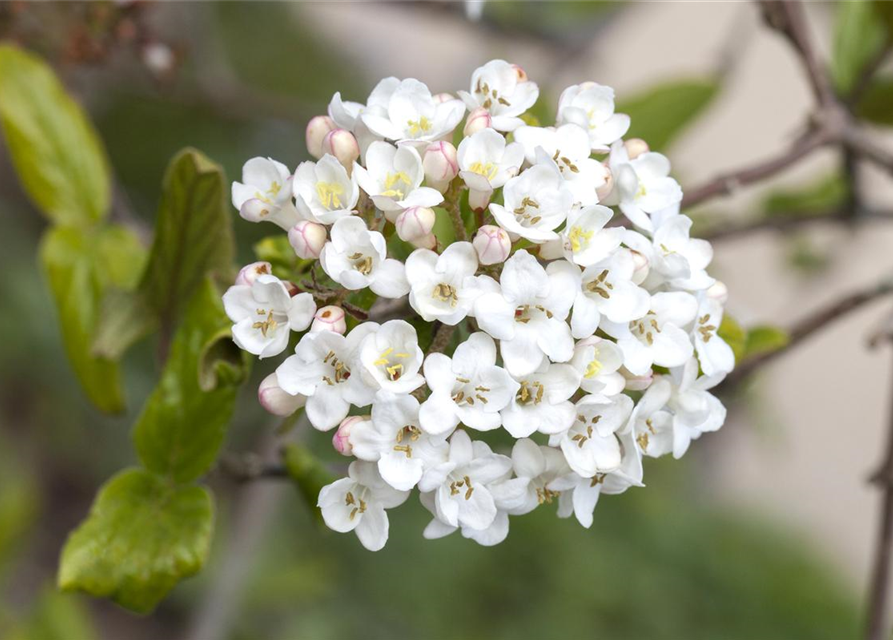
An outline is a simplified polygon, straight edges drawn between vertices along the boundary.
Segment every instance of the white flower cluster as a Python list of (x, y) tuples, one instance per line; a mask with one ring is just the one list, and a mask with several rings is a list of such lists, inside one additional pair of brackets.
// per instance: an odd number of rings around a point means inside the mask
[[(469, 92), (433, 95), (419, 80), (386, 78), (372, 91), (365, 105), (332, 98), (328, 116), (315, 117), (307, 127), (308, 151), (319, 160), (300, 164), (294, 174), (273, 159), (255, 158), (245, 164), (242, 182), (233, 184), (233, 203), (247, 221), (270, 220), (285, 230), (298, 257), (317, 261), (333, 289), (314, 283), (293, 284), (273, 276), (268, 263), (249, 264), (223, 298), (238, 346), (264, 359), (286, 350), (291, 332), (304, 332), (292, 354), (261, 384), (260, 402), (273, 413), (287, 415), (302, 407), (316, 430), (337, 429), (332, 442), (340, 453), (355, 458), (346, 477), (322, 489), (318, 503), (328, 527), (340, 532), (354, 531), (367, 549), (382, 549), (388, 537), (387, 510), (403, 503), (415, 487), (434, 518), (423, 534), (434, 539), (457, 531), (485, 546), (501, 542), (508, 533), (510, 518), (556, 500), (560, 517), (574, 516), (589, 528), (598, 497), (643, 485), (642, 456), (683, 455), (692, 440), (723, 425), (726, 410), (710, 391), (735, 365), (731, 349), (717, 334), (727, 290), (704, 271), (713, 257), (710, 244), (689, 236), (691, 220), (679, 212), (682, 193), (666, 158), (637, 139), (622, 140), (630, 125), (627, 115), (614, 113), (614, 90), (591, 82), (572, 86), (561, 94), (555, 126), (532, 126), (526, 113), (538, 99), (538, 88), (518, 66), (496, 59), (473, 72)], [(405, 319), (356, 323), (345, 315), (347, 295), (366, 288), (381, 298), (408, 298)], [(447, 356), (448, 343), (423, 353), (415, 328), (433, 322), (439, 336), (466, 336)], [(495, 453), (479, 434), (502, 428), (516, 440), (510, 456)], [(388, 239), (394, 235), (416, 247), (404, 262), (388, 256)], [(438, 216), (454, 223), (457, 239), (446, 246), (432, 233)], [(461, 237), (470, 225), (475, 227), (471, 242)], [(465, 117), (463, 136), (453, 133)]]

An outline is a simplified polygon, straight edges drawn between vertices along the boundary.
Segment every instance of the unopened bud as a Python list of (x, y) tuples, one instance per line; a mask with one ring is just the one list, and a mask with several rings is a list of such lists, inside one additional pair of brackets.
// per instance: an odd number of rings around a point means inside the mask
[(631, 279), (635, 285), (641, 284), (647, 277), (650, 271), (650, 264), (648, 258), (643, 254), (635, 250), (631, 250), (634, 266), (634, 271)]
[(458, 175), (459, 169), (457, 157), (457, 151), (454, 145), (445, 141), (430, 144), (424, 153), (423, 164), (427, 185), (443, 193), (447, 189), (450, 182)]
[(324, 331), (329, 331), (343, 335), (346, 331), (345, 311), (340, 306), (330, 305), (318, 309), (315, 315), (309, 331), (312, 333)]
[(342, 421), (334, 435), (332, 441), (334, 449), (343, 456), (352, 456), (352, 445), (350, 441), (350, 433), (353, 426), (359, 423), (370, 419), (370, 416), (350, 416)]
[(722, 282), (717, 280), (712, 286), (707, 289), (706, 293), (707, 297), (716, 301), (723, 305), (728, 301), (728, 287)]
[(436, 215), (433, 209), (425, 207), (412, 207), (400, 213), (396, 220), (395, 224), (397, 233), (400, 239), (409, 242), (426, 236), (431, 233), (435, 223)]
[(235, 285), (252, 285), (260, 275), (268, 275), (272, 273), (272, 265), (268, 262), (259, 261), (247, 265), (240, 270), (235, 281)]
[(413, 240), (409, 243), (418, 248), (422, 248), (431, 250), (435, 250), (437, 246), (437, 241), (436, 236), (432, 233), (430, 233), (425, 236)]
[(492, 127), (492, 118), (489, 111), (481, 106), (471, 111), (468, 115), (464, 129), (464, 135), (468, 137), (481, 130)]
[(515, 71), (517, 78), (517, 82), (524, 82), (528, 80), (528, 77), (525, 70), (517, 64), (512, 64), (511, 66)]
[(630, 373), (625, 367), (621, 367), (620, 372), (626, 380), (625, 389), (632, 391), (643, 391), (649, 387), (653, 380), (653, 375), (651, 371), (643, 375), (637, 376)]
[(327, 235), (325, 227), (321, 224), (311, 221), (304, 220), (299, 222), (289, 230), (288, 235), (289, 241), (297, 256), (303, 259), (313, 259), (318, 258), (326, 242)]
[(508, 258), (511, 248), (511, 241), (507, 232), (499, 227), (492, 225), (483, 225), (478, 231), (473, 240), (473, 245), (477, 253), (480, 263), (486, 265), (498, 264), (503, 262)]
[(634, 160), (641, 155), (650, 151), (648, 144), (643, 140), (639, 138), (631, 138), (624, 141), (624, 147), (625, 147), (630, 160)]
[(335, 157), (347, 171), (350, 175), (354, 162), (360, 157), (360, 150), (356, 137), (349, 131), (342, 129), (334, 129), (324, 136), (322, 146), (323, 152), (331, 155)]
[(597, 188), (596, 193), (599, 202), (605, 201), (612, 192), (614, 188), (614, 180), (612, 171), (606, 165), (605, 170), (605, 181), (601, 186)]
[(276, 373), (274, 372), (266, 377), (261, 383), (258, 390), (258, 396), (259, 402), (264, 409), (270, 413), (279, 416), (289, 416), (302, 407), (303, 407), (306, 401), (306, 397), (302, 395), (292, 395), (283, 390), (279, 385)]
[(307, 149), (311, 156), (318, 159), (324, 155), (323, 146), (323, 141), (326, 135), (337, 127), (334, 122), (329, 116), (323, 115), (314, 117), (310, 120), (306, 128), (305, 137)]
[(435, 104), (440, 104), (456, 99), (452, 94), (446, 92), (442, 92), (435, 95), (433, 97)]

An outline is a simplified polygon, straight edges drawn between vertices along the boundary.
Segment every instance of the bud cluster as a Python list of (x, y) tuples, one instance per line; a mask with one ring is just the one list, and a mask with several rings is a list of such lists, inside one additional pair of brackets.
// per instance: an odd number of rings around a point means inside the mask
[[(556, 501), (560, 518), (572, 516), (589, 528), (598, 496), (643, 486), (643, 457), (682, 456), (693, 440), (722, 426), (726, 410), (711, 391), (734, 366), (734, 354), (718, 333), (728, 290), (705, 271), (713, 257), (710, 243), (690, 237), (691, 219), (681, 213), (682, 189), (670, 175), (670, 161), (638, 138), (624, 139), (631, 119), (615, 111), (613, 89), (591, 82), (570, 86), (560, 96), (555, 125), (539, 126), (528, 114), (540, 91), (519, 66), (495, 59), (473, 72), (468, 92), (434, 94), (419, 80), (382, 79), (363, 104), (333, 96), (326, 115), (314, 117), (306, 128), (307, 151), (317, 160), (301, 163), (294, 172), (270, 158), (251, 158), (232, 189), (233, 203), (246, 221), (271, 221), (285, 231), (301, 265), (292, 282), (275, 276), (269, 263), (247, 265), (223, 298), (237, 346), (263, 359), (285, 352), (292, 332), (301, 332), (294, 351), (260, 384), (259, 401), (272, 414), (286, 416), (302, 408), (313, 428), (333, 432), (333, 449), (352, 460), (346, 477), (323, 488), (317, 501), (328, 526), (339, 532), (353, 531), (368, 550), (382, 549), (388, 538), (387, 510), (402, 504), (415, 489), (432, 516), (424, 537), (438, 538), (457, 531), (485, 546), (500, 543), (509, 532), (509, 519)], [(367, 289), (379, 299), (368, 315), (388, 305), (390, 321), (374, 322), (348, 297)], [(515, 440), (510, 452), (493, 451), (486, 432), (503, 430)]]

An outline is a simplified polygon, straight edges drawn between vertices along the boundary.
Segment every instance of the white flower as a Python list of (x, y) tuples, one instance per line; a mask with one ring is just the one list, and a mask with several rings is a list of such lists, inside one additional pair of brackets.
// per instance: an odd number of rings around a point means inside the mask
[(585, 130), (574, 124), (566, 124), (557, 128), (549, 128), (526, 126), (519, 127), (514, 133), (515, 140), (523, 145), (526, 158), (530, 164), (552, 164), (559, 170), (569, 190), (573, 193), (574, 203), (586, 206), (599, 202), (596, 190), (606, 183), (607, 170), (604, 165), (590, 157), (590, 148), (589, 139)]
[(551, 504), (559, 493), (548, 488), (549, 484), (571, 472), (561, 451), (552, 447), (538, 445), (532, 440), (525, 438), (517, 441), (512, 450), (513, 469), (516, 477), (494, 483), (490, 488), (498, 507), (504, 510), (510, 515), (523, 515), (532, 511), (538, 506), (545, 503)]
[(713, 257), (712, 245), (706, 240), (690, 238), (691, 219), (683, 215), (676, 215), (666, 220), (655, 230), (653, 240), (649, 241), (640, 234), (628, 229), (624, 235), (624, 242), (647, 258), (650, 269), (647, 284), (654, 287), (665, 282), (674, 288), (695, 291), (707, 289), (715, 283), (715, 279), (707, 274), (706, 269)]
[(506, 230), (536, 243), (557, 239), (558, 235), (554, 230), (565, 221), (575, 199), (555, 166), (537, 165), (526, 170), (506, 183), (503, 192), (504, 205), (490, 204), (490, 210), (499, 225)]
[(663, 292), (652, 295), (650, 310), (646, 315), (627, 324), (614, 323), (603, 319), (600, 327), (615, 338), (624, 355), (624, 365), (633, 375), (644, 375), (654, 364), (666, 367), (674, 367), (682, 365), (692, 356), (694, 348), (688, 332), (685, 328), (695, 319), (698, 307), (696, 299), (690, 294), (683, 292)]
[(643, 153), (633, 160), (629, 160), (627, 150), (620, 140), (611, 145), (610, 166), (613, 176), (615, 187), (612, 199), (617, 201), (622, 212), (636, 226), (650, 233), (654, 230), (654, 224), (650, 216), (680, 203), (682, 199), (682, 190), (677, 182), (669, 177), (670, 167), (669, 161), (664, 155), (654, 152)]
[(308, 328), (316, 311), (316, 305), (310, 293), (300, 293), (292, 297), (281, 280), (273, 275), (262, 274), (250, 285), (235, 285), (229, 288), (223, 297), (225, 311), (234, 324), (232, 331), (233, 341), (242, 349), (262, 358), (278, 355), (287, 347), (290, 331), (302, 331)]
[(354, 531), (364, 547), (371, 551), (381, 550), (387, 542), (389, 530), (389, 521), (385, 510), (399, 506), (409, 497), (409, 491), (397, 491), (382, 480), (374, 464), (356, 461), (350, 464), (348, 472), (349, 476), (324, 487), (320, 492), (318, 502), (324, 521), (329, 528), (341, 533)]
[(693, 332), (694, 344), (700, 366), (705, 375), (710, 376), (729, 373), (735, 367), (735, 356), (730, 346), (719, 336), (717, 332), (722, 322), (723, 314), (722, 303), (701, 293), (699, 307)]
[(616, 344), (609, 340), (593, 336), (578, 342), (575, 347), (574, 354), (570, 364), (575, 367), (582, 378), (580, 387), (588, 393), (606, 396), (613, 396), (623, 391), (625, 386), (625, 379), (619, 371), (623, 363), (623, 353)]
[(457, 156), (460, 170), (459, 174), (471, 191), (489, 195), (492, 191), (505, 185), (507, 181), (518, 173), (524, 160), (524, 149), (519, 143), (506, 144), (505, 137), (489, 127), (463, 139), (458, 148)]
[(533, 106), (539, 95), (539, 89), (535, 83), (519, 76), (518, 68), (502, 60), (492, 60), (472, 73), (470, 93), (460, 90), (459, 94), (469, 111), (481, 107), (489, 111), (492, 117), (492, 127), (499, 131), (511, 132), (522, 125), (523, 121), (519, 116)]
[(672, 392), (672, 386), (667, 376), (657, 376), (650, 385), (634, 408), (630, 418), (630, 426), (634, 432), (636, 443), (642, 453), (650, 457), (659, 457), (671, 452), (674, 444), (673, 415), (666, 409)]
[(564, 252), (567, 259), (580, 266), (585, 267), (605, 259), (619, 247), (624, 235), (624, 229), (620, 227), (604, 228), (613, 216), (612, 210), (604, 206), (596, 204), (577, 209), (572, 209), (567, 218), (567, 225), (560, 234)]
[(355, 162), (353, 174), (359, 185), (372, 199), (376, 206), (387, 214), (392, 223), (400, 212), (411, 207), (431, 207), (443, 202), (443, 197), (441, 193), (429, 187), (421, 187), (424, 176), (421, 158), (416, 150), (407, 146), (396, 147), (386, 142), (376, 141), (369, 146), (365, 158), (365, 168)]
[(699, 438), (702, 433), (718, 430), (725, 422), (726, 410), (722, 403), (708, 391), (724, 380), (724, 374), (698, 377), (698, 363), (693, 357), (681, 367), (671, 369), (671, 379), (673, 383), (673, 390), (667, 406), (673, 413), (673, 456), (677, 459), (684, 455), (692, 440)]
[(591, 150), (598, 152), (607, 152), (611, 144), (623, 137), (629, 129), (630, 119), (628, 115), (614, 113), (614, 92), (612, 88), (591, 82), (568, 86), (562, 93), (559, 99), (557, 124), (573, 123), (585, 129), (588, 133)]
[(334, 95), (329, 105), (328, 110), (329, 115), (337, 126), (352, 132), (357, 138), (362, 156), (364, 156), (371, 142), (382, 138), (371, 132), (363, 122), (361, 116), (366, 113), (386, 116), (389, 100), (401, 82), (395, 77), (388, 77), (379, 82), (368, 97), (366, 104), (348, 101), (343, 101), (339, 92)]
[(591, 478), (572, 473), (556, 479), (547, 486), (551, 491), (560, 493), (558, 517), (568, 517), (573, 514), (584, 527), (588, 528), (592, 525), (595, 506), (601, 493), (610, 494), (622, 493), (632, 486), (642, 486), (643, 473), (641, 455), (633, 439), (632, 431), (627, 429), (617, 433), (621, 450), (621, 460), (620, 467), (613, 471), (604, 474), (598, 473)]
[(466, 317), (473, 307), (474, 297), (466, 288), (466, 284), (472, 284), (478, 265), (477, 256), (474, 248), (470, 242), (457, 242), (450, 245), (439, 255), (427, 249), (417, 249), (406, 259), (406, 276), (411, 288), (409, 301), (413, 309), (426, 321), (438, 320), (449, 325), (456, 325)]
[(325, 245), (320, 255), (320, 263), (327, 275), (347, 289), (356, 290), (368, 287), (377, 295), (388, 298), (397, 298), (407, 294), (409, 290), (404, 265), (397, 260), (386, 258), (386, 241), (381, 233), (368, 230), (363, 220), (354, 216), (336, 220), (330, 231), (331, 240)]
[(492, 338), (483, 332), (476, 332), (456, 348), (452, 358), (439, 353), (433, 353), (427, 356), (424, 365), (425, 378), (432, 393), (421, 406), (420, 414), (421, 426), (424, 431), (434, 434), (445, 434), (451, 432), (460, 422), (478, 431), (488, 431), (498, 428), (502, 421), (499, 412), (509, 404), (519, 386), (504, 369), (495, 365), (496, 359), (496, 347)]
[(438, 520), (451, 527), (465, 527), (477, 530), (484, 530), (491, 526), (496, 518), (497, 507), (487, 485), (503, 478), (512, 468), (511, 458), (493, 453), (484, 442), (472, 442), (466, 431), (458, 430), (451, 436), (448, 461), (429, 470), (420, 481), (419, 488), (423, 493), (434, 492), (434, 512)]
[(632, 279), (635, 271), (635, 263), (632, 253), (626, 249), (620, 249), (609, 257), (586, 268), (582, 273), (581, 284), (575, 299), (571, 324), (573, 336), (579, 339), (591, 336), (600, 325), (603, 317), (610, 322), (619, 323), (628, 323), (643, 317), (648, 312), (651, 299), (647, 291), (633, 283)]
[(537, 431), (547, 434), (556, 434), (568, 429), (574, 421), (574, 406), (569, 400), (580, 386), (581, 376), (573, 366), (565, 364), (551, 364), (545, 358), (539, 367), (532, 373), (522, 376), (516, 376), (519, 386), (509, 405), (501, 413), (504, 427), (515, 438), (527, 437)]
[(411, 395), (395, 395), (385, 391), (379, 391), (374, 400), (370, 420), (351, 425), (349, 437), (353, 455), (362, 460), (376, 462), (382, 478), (394, 488), (403, 491), (412, 489), (419, 482), (425, 470), (447, 461), (449, 446), (444, 438), (434, 438), (421, 430), (419, 424), (419, 401)]
[(525, 250), (517, 252), (504, 263), (499, 292), (483, 292), (475, 302), (475, 317), (481, 329), (500, 341), (500, 350), (506, 367), (513, 376), (518, 377), (533, 373), (540, 365), (545, 354), (554, 362), (566, 362), (573, 356), (573, 340), (566, 319), (579, 287), (579, 277), (574, 266), (564, 261), (550, 263), (546, 270)]
[(574, 410), (575, 416), (572, 426), (563, 433), (554, 435), (550, 440), (550, 445), (559, 445), (571, 469), (581, 476), (588, 478), (617, 471), (621, 467), (623, 446), (618, 433), (627, 426), (628, 419), (633, 408), (633, 402), (629, 396), (621, 394), (610, 398), (596, 395), (587, 395), (577, 403)]
[(367, 322), (357, 326), (346, 336), (330, 331), (305, 334), (295, 349), (295, 354), (287, 358), (276, 370), (279, 385), (288, 393), (307, 396), (306, 411), (308, 419), (316, 429), (324, 431), (334, 428), (347, 416), (351, 405), (368, 406), (374, 397), (374, 390), (365, 385), (358, 369), (357, 354), (363, 339), (378, 328), (377, 323)]
[(424, 378), (418, 373), (423, 361), (423, 353), (419, 346), (415, 328), (404, 320), (390, 320), (365, 338), (360, 348), (359, 357), (364, 381), (372, 388), (385, 390), (395, 393), (409, 393), (425, 383)]
[(365, 110), (360, 116), (364, 124), (375, 134), (389, 140), (398, 141), (417, 141), (428, 142), (437, 140), (451, 133), (463, 117), (465, 110), (462, 101), (455, 99), (437, 103), (424, 83), (414, 79), (405, 79), (398, 84), (388, 99), (384, 112)]
[(244, 163), (242, 174), (242, 182), (232, 182), (232, 202), (242, 218), (252, 222), (268, 220), (287, 230), (299, 221), (300, 217), (292, 201), (292, 175), (286, 166), (270, 158), (255, 157)]
[(324, 224), (331, 224), (339, 219), (350, 215), (357, 203), (359, 195), (359, 189), (355, 180), (348, 176), (347, 171), (335, 157), (326, 154), (316, 163), (309, 161), (301, 163), (296, 170), (293, 182), (293, 188), (297, 209), (305, 219)]

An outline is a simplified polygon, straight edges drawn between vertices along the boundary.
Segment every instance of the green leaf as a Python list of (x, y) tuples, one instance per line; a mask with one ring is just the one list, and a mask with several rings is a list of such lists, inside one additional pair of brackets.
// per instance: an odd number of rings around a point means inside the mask
[(95, 629), (90, 618), (89, 610), (84, 606), (79, 597), (74, 595), (61, 593), (54, 589), (47, 588), (42, 593), (35, 607), (30, 613), (24, 635), (22, 640), (90, 640), (98, 637)]
[(748, 329), (745, 346), (745, 357), (748, 358), (761, 355), (775, 351), (784, 347), (788, 344), (790, 337), (787, 331), (779, 327), (771, 326), (758, 326)]
[[(874, 123), (887, 126), (893, 126), (893, 77), (876, 78), (869, 86), (859, 103), (857, 110), (859, 116)], [(889, 3), (893, 8), (893, 2)]]
[(818, 211), (830, 210), (842, 204), (846, 198), (848, 186), (840, 173), (835, 173), (823, 177), (806, 185), (772, 192), (764, 199), (762, 207), (766, 215), (771, 217), (794, 216), (801, 214), (814, 214)]
[(856, 85), (867, 63), (875, 57), (885, 45), (887, 36), (884, 25), (871, 2), (863, 1), (838, 2), (832, 55), (830, 69), (833, 82), (838, 92), (843, 95), (848, 95)]
[(432, 231), (440, 245), (445, 247), (454, 242), (456, 238), (455, 231), (450, 214), (445, 208), (439, 207), (435, 207), (435, 223)]
[(67, 93), (49, 66), (38, 57), (11, 45), (1, 45), (0, 54), (0, 120), (14, 166), (24, 189), (37, 207), (58, 224), (83, 225), (103, 219), (109, 211), (111, 189), (108, 162), (101, 141), (81, 108)]
[(888, 0), (873, 0), (872, 4), (876, 14), (885, 28), (888, 41), (893, 40), (893, 4)]
[(164, 325), (172, 326), (187, 303), (197, 291), (208, 273), (215, 273), (227, 278), (232, 267), (234, 251), (231, 217), (227, 206), (227, 190), (223, 170), (196, 149), (184, 149), (172, 160), (168, 167), (164, 178), (162, 199), (157, 216), (154, 239), (147, 268), (139, 289)]
[(40, 259), (53, 295), (67, 355), (87, 395), (99, 409), (109, 412), (121, 411), (124, 407), (123, 393), (117, 363), (102, 357), (96, 357), (92, 351), (93, 337), (105, 292), (112, 287), (126, 288), (133, 285), (144, 264), (145, 252), (135, 235), (125, 228), (117, 225), (109, 225), (100, 228), (82, 229), (71, 227), (56, 227), (49, 230), (41, 242)]
[(632, 98), (617, 103), (616, 112), (629, 114), (632, 124), (626, 138), (636, 137), (644, 139), (652, 150), (660, 151), (666, 149), (712, 102), (719, 92), (720, 85), (715, 79), (688, 79), (663, 84)]
[(134, 440), (141, 460), (148, 469), (179, 483), (189, 482), (206, 472), (216, 459), (234, 408), (237, 386), (246, 377), (249, 360), (232, 342), (230, 334), (231, 323), (224, 313), (220, 295), (213, 283), (207, 279), (192, 300), (185, 317), (174, 338), (169, 356), (159, 382), (147, 401), (134, 429)]
[(740, 362), (746, 353), (747, 332), (733, 317), (726, 313), (716, 334), (732, 347), (736, 362)]
[(122, 606), (140, 613), (148, 613), (179, 581), (196, 573), (202, 568), (208, 556), (213, 528), (213, 503), (211, 494), (203, 487), (191, 486), (178, 488), (148, 471), (129, 468), (117, 474), (102, 487), (87, 518), (69, 537), (63, 549), (58, 578), (58, 586), (64, 590), (82, 590), (94, 596), (110, 598)]
[(258, 261), (265, 261), (271, 264), (273, 274), (283, 279), (293, 279), (296, 273), (303, 271), (302, 267), (311, 265), (313, 261), (307, 260), (300, 260), (295, 253), (289, 242), (286, 234), (280, 233), (262, 239), (254, 245), (253, 249)]
[(321, 489), (335, 480), (334, 477), (311, 451), (302, 445), (296, 444), (289, 444), (284, 450), (284, 461), (289, 475), (296, 485), (300, 493), (308, 505), (313, 511), (318, 520), (323, 519), (317, 506), (318, 496)]

